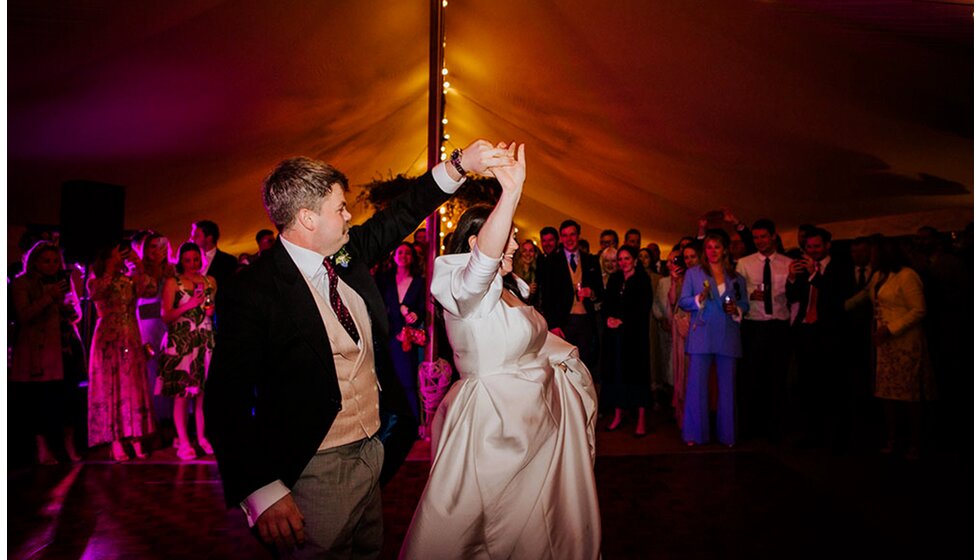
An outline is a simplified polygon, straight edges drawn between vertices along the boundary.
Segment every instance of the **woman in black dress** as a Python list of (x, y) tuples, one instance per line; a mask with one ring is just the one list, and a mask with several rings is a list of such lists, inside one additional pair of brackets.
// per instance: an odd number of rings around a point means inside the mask
[(607, 405), (615, 408), (614, 418), (608, 426), (608, 430), (616, 430), (623, 421), (624, 411), (637, 409), (637, 425), (634, 433), (638, 438), (646, 435), (646, 410), (651, 402), (649, 373), (650, 345), (649, 337), (650, 313), (653, 298), (650, 280), (642, 266), (638, 266), (638, 252), (633, 246), (619, 247), (617, 258), (620, 270), (610, 275), (602, 307), (602, 315), (604, 320), (602, 347), (603, 351), (601, 396)]
[(403, 341), (406, 335), (405, 328), (424, 329), (426, 287), (413, 246), (404, 241), (396, 249), (393, 255), (394, 266), (390, 271), (380, 274), (378, 278), (379, 289), (383, 296), (388, 313), (390, 328), (389, 347), (396, 373), (404, 388), (416, 420), (419, 420), (418, 360), (418, 346), (409, 341)]

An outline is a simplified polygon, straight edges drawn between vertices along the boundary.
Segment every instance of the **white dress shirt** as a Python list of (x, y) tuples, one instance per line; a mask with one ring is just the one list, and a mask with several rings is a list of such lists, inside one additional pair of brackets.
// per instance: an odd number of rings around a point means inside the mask
[(206, 275), (208, 274), (209, 267), (211, 263), (212, 263), (217, 252), (217, 247), (214, 247), (210, 250), (205, 252), (202, 256), (202, 263), (201, 274)]
[[(773, 313), (768, 315), (765, 311), (765, 302), (761, 300), (749, 300), (750, 307), (745, 319), (754, 321), (783, 320), (788, 321), (791, 316), (786, 294), (786, 284), (792, 259), (784, 255), (774, 253), (769, 256), (771, 273)], [(738, 259), (736, 271), (746, 279), (746, 289), (750, 294), (763, 286), (764, 268), (767, 256), (759, 252)]]

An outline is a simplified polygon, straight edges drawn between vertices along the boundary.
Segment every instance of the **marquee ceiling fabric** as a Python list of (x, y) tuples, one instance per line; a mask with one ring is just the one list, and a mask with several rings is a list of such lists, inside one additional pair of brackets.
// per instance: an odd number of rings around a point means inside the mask
[[(600, 2), (579, 0), (529, 2), (450, 0), (446, 13), (446, 61), (451, 85), (446, 105), (450, 149), (477, 137), (526, 141), (530, 176), (516, 222), (524, 238), (567, 217), (577, 218), (593, 241), (601, 229), (638, 227), (646, 240), (669, 242), (690, 231), (703, 211), (727, 205), (746, 220), (768, 215), (786, 230), (801, 222), (841, 224), (840, 236), (896, 216), (973, 218), (973, 2), (820, 0), (693, 2), (689, 0)], [(155, 228), (181, 241), (193, 220), (211, 218), (222, 226), (222, 247), (233, 252), (254, 251), (253, 232), (268, 225), (259, 196), (261, 179), (282, 158), (299, 154), (324, 159), (344, 170), (355, 185), (399, 173), (421, 173), (426, 160), (429, 2), (400, 0), (314, 2), (220, 1), (153, 3), (102, 0), (37, 2), (13, 0), (8, 9), (8, 226), (58, 222), (60, 183), (74, 178), (126, 185), (126, 226)]]

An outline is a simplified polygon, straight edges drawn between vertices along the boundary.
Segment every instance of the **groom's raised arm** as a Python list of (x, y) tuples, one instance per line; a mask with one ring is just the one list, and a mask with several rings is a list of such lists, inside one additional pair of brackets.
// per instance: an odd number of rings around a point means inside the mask
[(430, 214), (453, 195), (466, 179), (457, 167), (457, 163), (467, 173), (489, 176), (489, 168), (514, 164), (514, 159), (503, 144), (496, 146), (485, 140), (476, 140), (461, 151), (456, 163), (449, 161), (441, 162), (421, 177), (403, 193), (390, 202), (388, 207), (370, 218), (364, 224), (351, 228), (349, 246), (353, 255), (372, 265), (387, 257), (396, 244), (409, 234)]

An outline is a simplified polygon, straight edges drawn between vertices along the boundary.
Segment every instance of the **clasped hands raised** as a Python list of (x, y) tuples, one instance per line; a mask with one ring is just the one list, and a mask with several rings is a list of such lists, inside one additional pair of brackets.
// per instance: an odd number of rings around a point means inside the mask
[(505, 193), (518, 194), (523, 185), (526, 175), (526, 163), (524, 157), (524, 144), (499, 142), (496, 146), (483, 139), (478, 139), (462, 150), (460, 162), (464, 170), (485, 177), (496, 177)]

